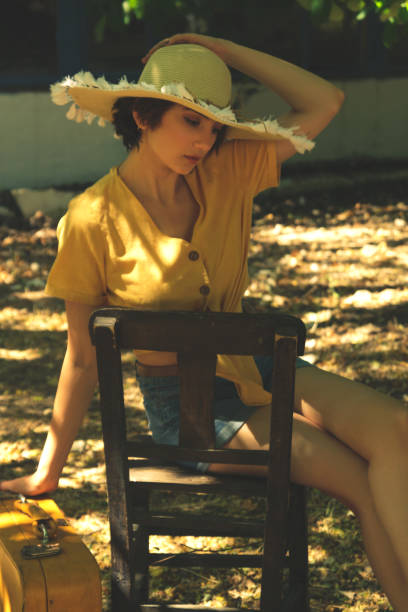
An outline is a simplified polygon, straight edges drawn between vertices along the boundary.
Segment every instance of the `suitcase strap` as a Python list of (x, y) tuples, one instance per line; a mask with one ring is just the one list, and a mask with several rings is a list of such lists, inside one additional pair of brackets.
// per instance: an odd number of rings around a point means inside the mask
[(57, 534), (57, 524), (55, 520), (37, 504), (31, 501), (27, 501), (21, 494), (19, 499), (14, 502), (14, 507), (31, 518), (33, 531), (36, 537), (41, 539), (41, 543), (37, 544), (24, 546), (21, 551), (24, 558), (31, 559), (56, 555), (62, 551), (59, 543), (50, 543), (49, 540)]

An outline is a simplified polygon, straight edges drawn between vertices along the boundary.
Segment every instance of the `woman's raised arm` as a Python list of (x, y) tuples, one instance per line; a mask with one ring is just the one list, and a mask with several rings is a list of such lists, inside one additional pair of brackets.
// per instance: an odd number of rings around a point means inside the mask
[[(339, 111), (344, 100), (344, 93), (334, 85), (322, 78), (291, 63), (268, 54), (222, 39), (191, 33), (177, 34), (156, 44), (142, 60), (144, 63), (152, 53), (160, 47), (173, 44), (186, 43), (200, 44), (208, 48), (218, 55), (226, 64), (258, 81), (278, 95), (291, 107), (290, 111), (278, 118), (279, 123), (286, 127), (298, 127), (301, 134), (313, 139), (323, 130)], [(279, 161), (283, 162), (297, 152), (288, 139), (277, 142), (277, 152)]]

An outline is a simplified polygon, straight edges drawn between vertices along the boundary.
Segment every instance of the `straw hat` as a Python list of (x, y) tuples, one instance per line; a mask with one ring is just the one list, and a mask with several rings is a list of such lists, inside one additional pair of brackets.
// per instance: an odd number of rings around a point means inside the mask
[(314, 148), (314, 143), (296, 131), (296, 127), (286, 128), (280, 125), (277, 120), (257, 120), (249, 122), (239, 121), (231, 108), (231, 74), (226, 64), (214, 53), (202, 45), (192, 44), (175, 44), (160, 48), (151, 55), (144, 68), (137, 83), (129, 82), (125, 76), (116, 84), (111, 84), (103, 77), (95, 79), (90, 72), (80, 72), (51, 86), (51, 99), (57, 105), (72, 103), (66, 115), (70, 119), (80, 122), (86, 121), (90, 124), (97, 116), (99, 125), (104, 126), (106, 121), (112, 121), (112, 107), (118, 98), (127, 97), (159, 98), (183, 105), (213, 120), (228, 126), (226, 139), (290, 140), (299, 153)]

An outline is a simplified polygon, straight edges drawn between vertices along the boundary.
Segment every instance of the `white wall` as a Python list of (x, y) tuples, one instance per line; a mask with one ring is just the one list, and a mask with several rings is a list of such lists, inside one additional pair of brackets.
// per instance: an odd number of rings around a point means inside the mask
[(120, 141), (114, 139), (112, 127), (108, 125), (103, 129), (94, 122), (90, 127), (87, 123), (78, 124), (65, 118), (65, 114), (70, 106), (59, 107), (51, 102), (49, 94), (45, 92), (21, 93), (0, 94), (0, 116), (2, 120), (2, 134), (0, 144), (0, 189), (23, 187), (39, 188), (92, 181), (100, 177), (113, 165), (120, 163), (126, 152)]
[[(315, 149), (311, 152), (292, 159), (297, 162), (302, 161), (347, 159), (354, 157), (408, 159), (408, 121), (407, 116), (408, 94), (408, 78), (402, 79), (385, 79), (381, 80), (371, 79), (343, 81), (337, 81), (336, 85), (345, 92), (345, 102), (339, 114), (317, 139)], [(278, 115), (288, 109), (277, 96), (265, 91), (253, 96), (245, 106), (245, 111), (257, 116), (270, 112)]]
[[(96, 125), (78, 124), (65, 118), (68, 106), (58, 107), (53, 104), (46, 92), (34, 93), (16, 93), (0, 94), (0, 115), (2, 123), (2, 135), (0, 143), (0, 190), (21, 187), (40, 188), (93, 181), (107, 172), (110, 167), (121, 162), (126, 153), (122, 143), (114, 139), (111, 125), (103, 128)], [(317, 161), (343, 159), (358, 157), (408, 159), (408, 124), (406, 113), (408, 98), (408, 78), (376, 80), (371, 79), (336, 82), (346, 95), (346, 101), (341, 112), (324, 132), (319, 136), (315, 150), (302, 156), (296, 156), (293, 161)], [(285, 109), (285, 105), (273, 94), (262, 90), (250, 98), (242, 109), (246, 115), (263, 116), (270, 114), (277, 116)]]

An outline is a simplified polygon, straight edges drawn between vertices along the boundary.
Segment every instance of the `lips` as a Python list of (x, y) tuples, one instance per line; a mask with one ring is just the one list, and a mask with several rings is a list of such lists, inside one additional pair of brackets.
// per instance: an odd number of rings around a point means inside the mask
[(193, 163), (197, 163), (202, 158), (193, 156), (186, 156), (188, 155), (184, 156), (191, 162)]

